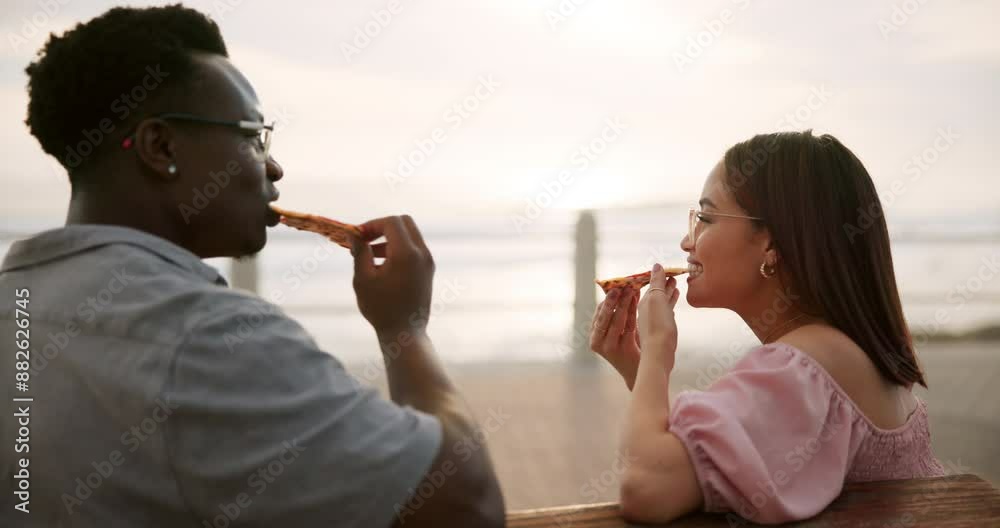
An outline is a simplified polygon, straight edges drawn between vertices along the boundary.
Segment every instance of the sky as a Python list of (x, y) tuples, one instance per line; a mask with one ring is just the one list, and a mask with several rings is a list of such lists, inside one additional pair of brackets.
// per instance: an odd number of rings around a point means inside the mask
[[(280, 121), (271, 151), (285, 169), (281, 204), (352, 221), (405, 212), (426, 217), (525, 212), (532, 207), (568, 209), (696, 202), (707, 174), (729, 146), (756, 133), (808, 129), (837, 136), (865, 162), (892, 216), (996, 214), (1000, 188), (992, 162), (1000, 139), (996, 94), (1000, 93), (1000, 43), (992, 26), (1000, 16), (1000, 1), (845, 0), (840, 2), (739, 0), (692, 2), (653, 0), (366, 0), (336, 1), (192, 0), (185, 4), (210, 14), (220, 25), (233, 61), (253, 83), (269, 116)], [(4, 15), (0, 32), (0, 140), (4, 161), (0, 169), (0, 221), (61, 223), (70, 192), (65, 172), (42, 151), (23, 123), (27, 101), (23, 69), (50, 32), (60, 32), (113, 6), (115, 2), (75, 0), (2, 1)]]

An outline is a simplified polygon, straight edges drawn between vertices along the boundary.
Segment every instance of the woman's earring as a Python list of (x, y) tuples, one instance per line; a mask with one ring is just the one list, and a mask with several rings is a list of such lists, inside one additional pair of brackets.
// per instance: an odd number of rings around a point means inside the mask
[(168, 167), (168, 173), (173, 175), (177, 173), (177, 168), (175, 164), (171, 163)]
[(776, 271), (772, 265), (768, 270), (766, 261), (761, 264), (760, 270), (760, 274), (765, 278), (770, 278), (775, 275)]

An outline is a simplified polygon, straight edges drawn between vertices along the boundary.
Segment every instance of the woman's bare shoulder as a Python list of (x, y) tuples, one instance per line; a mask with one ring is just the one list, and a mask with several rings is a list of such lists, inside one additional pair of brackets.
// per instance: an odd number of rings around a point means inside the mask
[(807, 325), (785, 335), (778, 341), (793, 346), (819, 363), (865, 415), (879, 427), (888, 428), (896, 427), (905, 421), (911, 406), (916, 405), (915, 400), (900, 407), (900, 397), (904, 389), (886, 380), (880, 373), (874, 363), (858, 345), (844, 333), (834, 328), (824, 325)]
[(857, 378), (858, 368), (870, 370), (877, 375), (877, 370), (872, 362), (860, 347), (844, 333), (830, 326), (817, 324), (802, 326), (781, 337), (778, 341), (792, 346), (811, 357), (817, 362), (846, 390), (846, 384), (850, 384), (851, 379)]

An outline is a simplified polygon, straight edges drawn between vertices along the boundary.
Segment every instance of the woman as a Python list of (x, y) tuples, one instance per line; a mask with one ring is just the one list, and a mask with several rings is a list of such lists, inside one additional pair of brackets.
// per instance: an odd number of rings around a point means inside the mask
[(630, 463), (620, 487), (624, 515), (636, 521), (665, 522), (697, 509), (734, 512), (756, 522), (775, 523), (809, 518), (822, 510), (838, 495), (846, 482), (940, 476), (944, 467), (932, 456), (926, 406), (910, 392), (915, 383), (926, 386), (901, 309), (893, 270), (888, 233), (874, 185), (859, 159), (831, 135), (816, 137), (808, 132), (759, 135), (730, 148), (705, 181), (699, 211), (692, 210), (682, 248), (689, 256), (686, 301), (694, 307), (728, 308), (740, 315), (762, 342), (706, 391), (682, 393), (671, 406), (668, 400), (669, 375), (674, 365), (677, 335), (673, 309), (680, 295), (674, 278), (667, 278), (657, 264), (651, 286), (640, 302), (638, 292), (612, 290), (595, 315), (591, 346), (620, 372), (633, 393), (620, 446)]

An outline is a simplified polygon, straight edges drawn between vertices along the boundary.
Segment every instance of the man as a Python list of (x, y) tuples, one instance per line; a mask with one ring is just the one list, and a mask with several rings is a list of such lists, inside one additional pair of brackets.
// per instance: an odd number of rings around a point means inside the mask
[[(28, 71), (30, 100), (27, 123), (43, 148), (67, 168), (73, 189), (65, 226), (13, 244), (0, 269), (0, 379), (13, 410), (2, 422), (0, 526), (149, 527), (312, 526), (503, 526), (503, 501), (485, 446), (460, 398), (436, 360), (426, 332), (434, 263), (417, 227), (408, 216), (381, 218), (364, 224), (372, 239), (356, 242), (354, 286), (360, 310), (373, 327), (382, 346), (392, 402), (356, 382), (334, 357), (320, 350), (309, 335), (275, 305), (234, 290), (201, 258), (251, 256), (265, 245), (267, 227), (278, 223), (267, 204), (277, 198), (282, 169), (269, 154), (270, 133), (251, 85), (231, 63), (217, 26), (199, 12), (178, 6), (141, 9), (116, 8), (49, 41)], [(207, 200), (191, 199), (199, 189)], [(368, 244), (384, 235), (384, 244)]]

